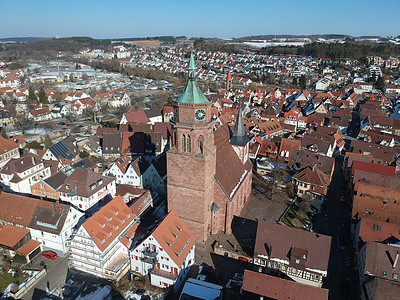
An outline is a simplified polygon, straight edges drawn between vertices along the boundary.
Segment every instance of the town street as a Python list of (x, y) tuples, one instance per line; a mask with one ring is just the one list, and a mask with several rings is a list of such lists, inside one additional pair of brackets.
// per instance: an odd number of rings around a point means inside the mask
[(335, 163), (335, 168), (329, 191), (321, 213), (315, 216), (313, 228), (314, 232), (332, 236), (332, 241), (328, 271), (328, 277), (325, 287), (329, 289), (329, 299), (337, 299), (356, 298), (356, 286), (355, 275), (356, 273), (354, 265), (354, 250), (352, 247), (350, 229), (351, 216), (350, 215), (350, 207), (348, 204), (344, 207), (339, 206), (339, 201), (342, 189), (346, 186), (343, 174), (341, 171), (343, 160), (343, 156), (337, 156)]

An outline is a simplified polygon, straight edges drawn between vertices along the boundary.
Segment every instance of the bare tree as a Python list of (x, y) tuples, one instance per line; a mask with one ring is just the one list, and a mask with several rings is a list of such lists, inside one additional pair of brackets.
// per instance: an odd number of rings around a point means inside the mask
[(17, 129), (22, 131), (22, 134), (24, 134), (26, 130), (30, 129), (34, 126), (35, 122), (34, 123), (33, 119), (29, 118), (29, 114), (28, 112), (24, 112), (24, 113), (18, 115), (18, 116), (15, 120), (15, 126)]
[(75, 111), (71, 110), (66, 116), (67, 119), (71, 121), (69, 122), (73, 122), (72, 123), (76, 121), (77, 119), (77, 113)]

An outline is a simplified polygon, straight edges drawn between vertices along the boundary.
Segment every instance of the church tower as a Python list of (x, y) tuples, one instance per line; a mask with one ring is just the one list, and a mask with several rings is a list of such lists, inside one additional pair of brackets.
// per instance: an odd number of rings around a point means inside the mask
[(214, 196), (214, 177), (216, 170), (216, 149), (214, 145), (213, 123), (211, 109), (212, 103), (206, 98), (197, 85), (196, 76), (196, 69), (193, 56), (191, 53), (188, 70), (188, 80), (185, 88), (181, 96), (173, 102), (174, 117), (171, 121), (172, 129), (172, 146), (167, 154), (167, 192), (168, 212), (173, 209), (199, 241), (206, 241), (211, 229), (211, 220), (210, 211)]
[(230, 140), (230, 145), (231, 143), (232, 147), (243, 164), (245, 164), (249, 159), (249, 140), (246, 134), (244, 127), (242, 112), (242, 108), (240, 106), (236, 121), (234, 131)]
[(228, 90), (228, 91), (232, 89), (232, 79), (230, 70), (229, 70), (227, 75), (226, 84), (226, 90)]

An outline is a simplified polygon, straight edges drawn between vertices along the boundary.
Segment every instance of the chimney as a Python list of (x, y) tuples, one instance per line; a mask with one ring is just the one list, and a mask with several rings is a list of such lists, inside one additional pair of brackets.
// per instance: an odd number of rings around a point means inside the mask
[(399, 258), (399, 252), (397, 251), (395, 259), (393, 263), (393, 266), (392, 266), (394, 270), (396, 266)]
[(271, 259), (272, 255), (272, 244), (270, 244), (269, 247), (269, 253), (268, 253)]
[(55, 203), (52, 203), (52, 216), (56, 215), (55, 214)]
[(31, 158), (32, 158), (32, 164), (34, 167), (35, 163), (35, 160), (33, 154)]

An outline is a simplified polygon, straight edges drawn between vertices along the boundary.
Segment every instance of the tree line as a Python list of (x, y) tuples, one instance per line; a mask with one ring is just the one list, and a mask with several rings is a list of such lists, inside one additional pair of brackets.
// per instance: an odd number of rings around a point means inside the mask
[(308, 56), (334, 59), (347, 58), (361, 60), (365, 57), (375, 55), (387, 57), (388, 56), (400, 56), (400, 46), (392, 43), (365, 43), (348, 41), (344, 43), (321, 43), (315, 42), (307, 44), (301, 47), (297, 46), (275, 46), (263, 47), (260, 51), (261, 54), (270, 55), (278, 55), (280, 54)]

